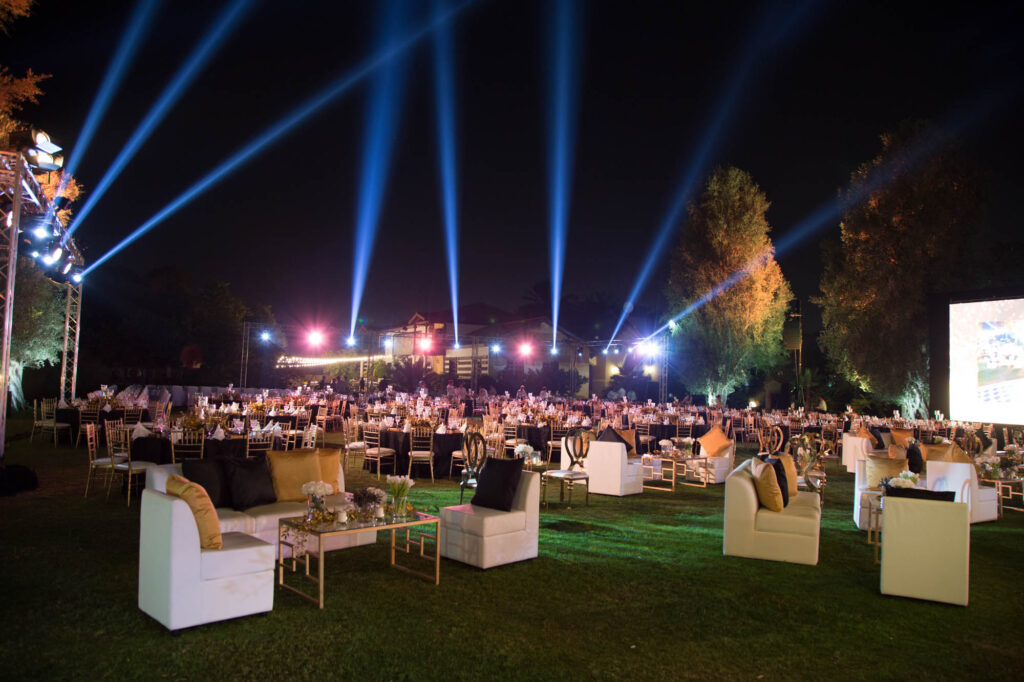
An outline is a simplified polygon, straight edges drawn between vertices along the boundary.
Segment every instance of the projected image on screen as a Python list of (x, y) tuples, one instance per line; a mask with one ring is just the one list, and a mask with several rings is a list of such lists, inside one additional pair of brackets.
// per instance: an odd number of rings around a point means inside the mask
[(950, 306), (950, 417), (959, 420), (1018, 424), (1024, 421), (1024, 299), (1004, 299), (990, 301), (954, 304)]

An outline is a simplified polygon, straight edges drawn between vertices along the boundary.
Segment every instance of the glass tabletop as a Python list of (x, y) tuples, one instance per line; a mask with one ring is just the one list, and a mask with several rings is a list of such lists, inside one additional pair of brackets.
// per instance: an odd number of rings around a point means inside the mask
[(308, 533), (318, 534), (354, 530), (366, 530), (379, 529), (436, 521), (439, 517), (420, 512), (416, 512), (403, 519), (392, 521), (389, 516), (364, 520), (355, 519), (350, 515), (346, 523), (333, 522), (327, 523), (307, 523), (304, 517), (293, 517), (283, 518), (278, 521), (282, 525), (301, 530)]

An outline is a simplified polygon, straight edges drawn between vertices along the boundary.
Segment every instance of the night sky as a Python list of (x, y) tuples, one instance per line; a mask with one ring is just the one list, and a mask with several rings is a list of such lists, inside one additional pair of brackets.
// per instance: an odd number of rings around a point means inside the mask
[[(908, 117), (936, 120), (990, 92), (1008, 92), (1001, 105), (961, 137), (967, 150), (989, 174), (993, 233), (1002, 239), (1021, 239), (1017, 212), (1023, 149), (1019, 98), (1022, 14), (1020, 3), (914, 3), (820, 1), (779, 47), (758, 60), (710, 163), (736, 165), (750, 172), (773, 203), (768, 218), (777, 237), (841, 188), (855, 167), (878, 153), (878, 135)], [(738, 2), (596, 2), (583, 4), (580, 98), (565, 294), (604, 292), (621, 306), (748, 35), (760, 4)], [(326, 323), (347, 331), (350, 312), (351, 259), (366, 93), (364, 83), (92, 273), (85, 297), (115, 296), (125, 273), (176, 263), (205, 278), (225, 279), (245, 300), (271, 303), (280, 323)], [(480, 0), (460, 15), (454, 27), (456, 42), (462, 299), (515, 308), (531, 284), (548, 276), (544, 3), (513, 0)], [(258, 2), (75, 235), (87, 261), (94, 260), (231, 153), (323, 86), (347, 71), (372, 50), (372, 2)], [(368, 325), (388, 324), (415, 311), (450, 307), (439, 196), (431, 42), (425, 41), (406, 54), (408, 70), (399, 131), (362, 313)], [(32, 18), (17, 21), (0, 43), (0, 62), (18, 74), (27, 67), (50, 74), (41, 103), (22, 114), (71, 148), (133, 6), (125, 2), (84, 3), (40, 0)], [(76, 174), (88, 193), (218, 11), (221, 2), (166, 2)], [(779, 259), (805, 309), (820, 276), (819, 240), (839, 234), (834, 221), (804, 246)], [(662, 308), (665, 266), (648, 283), (642, 302)], [(429, 4), (412, 3), (421, 16)]]

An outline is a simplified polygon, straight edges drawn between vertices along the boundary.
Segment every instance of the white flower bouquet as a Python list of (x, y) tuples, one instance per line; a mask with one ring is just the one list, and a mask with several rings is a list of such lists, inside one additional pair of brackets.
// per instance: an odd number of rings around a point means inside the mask
[(301, 491), (305, 496), (322, 497), (333, 494), (334, 490), (332, 485), (322, 481), (311, 481), (302, 485)]
[(515, 449), (514, 452), (517, 457), (529, 458), (534, 452), (534, 449), (528, 444), (518, 444)]
[(415, 485), (414, 480), (407, 476), (388, 475), (386, 479), (388, 490), (394, 499), (407, 497), (409, 489)]
[(890, 477), (886, 483), (889, 487), (902, 488), (913, 488), (917, 487), (919, 480), (919, 475), (904, 469), (898, 476)]

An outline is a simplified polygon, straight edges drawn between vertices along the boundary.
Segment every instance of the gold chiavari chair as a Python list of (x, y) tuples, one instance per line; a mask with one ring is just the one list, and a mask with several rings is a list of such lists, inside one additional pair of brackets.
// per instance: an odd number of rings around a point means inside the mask
[(134, 426), (140, 422), (142, 417), (143, 409), (138, 407), (130, 407), (125, 410), (124, 424), (128, 426)]
[(108, 457), (113, 457), (113, 452), (114, 442), (109, 436), (109, 434), (116, 430), (125, 428), (123, 419), (117, 418), (119, 419), (107, 420), (103, 420), (103, 432), (107, 449)]
[(83, 436), (84, 429), (85, 425), (90, 424), (94, 425), (94, 436), (96, 427), (98, 427), (98, 422), (99, 408), (95, 406), (91, 407), (82, 408), (80, 412), (79, 425), (79, 429), (75, 444), (76, 449), (78, 447)]
[(506, 422), (502, 427), (505, 443), (505, 450), (514, 451), (517, 446), (526, 443), (526, 439), (518, 437), (518, 427), (516, 423)]
[(343, 422), (343, 434), (345, 443), (344, 454), (344, 469), (348, 470), (348, 463), (350, 456), (354, 459), (365, 454), (366, 445), (365, 442), (359, 440), (359, 425), (355, 417)]
[(248, 458), (264, 454), (273, 447), (273, 432), (249, 431), (246, 437), (246, 457)]
[(86, 435), (87, 449), (89, 461), (89, 468), (85, 493), (87, 499), (92, 479), (98, 474), (105, 475), (108, 480), (113, 475), (114, 465), (124, 458), (119, 457), (116, 459), (110, 456), (104, 457), (98, 457), (98, 441), (95, 423), (86, 423), (82, 430)]
[(396, 454), (394, 450), (389, 448), (384, 448), (380, 446), (380, 424), (372, 425), (367, 424), (363, 430), (363, 434), (365, 446), (364, 453), (364, 461), (371, 462), (376, 462), (377, 467), (377, 478), (380, 479), (380, 472), (381, 462), (385, 460), (390, 460), (392, 467), (394, 471)]
[(326, 433), (330, 422), (326, 406), (322, 406), (318, 412), (315, 422), (316, 423), (310, 427), (315, 428), (316, 432), (314, 437), (314, 441), (319, 441), (324, 447), (326, 444)]
[(561, 423), (551, 425), (551, 439), (547, 442), (548, 448), (546, 463), (550, 464), (553, 458), (554, 452), (557, 451), (561, 454), (561, 441), (567, 435), (569, 428)]
[(43, 427), (43, 420), (38, 399), (33, 399), (33, 422), (32, 429), (30, 433), (30, 443), (33, 441), (36, 430), (41, 431)]
[(433, 442), (434, 432), (432, 428), (426, 427), (415, 427), (410, 434), (410, 441), (409, 464), (407, 475), (411, 477), (412, 467), (414, 463), (421, 462), (425, 462), (429, 464), (432, 482), (434, 482), (434, 463)]
[(319, 427), (315, 424), (311, 424), (302, 431), (301, 445), (302, 449), (316, 449), (317, 445), (318, 435), (320, 431)]
[[(644, 452), (650, 452), (650, 445), (654, 438), (654, 437), (650, 435), (650, 423), (646, 421), (636, 421), (634, 424), (636, 431), (636, 441), (638, 446), (645, 446), (644, 447)], [(637, 447), (637, 451), (639, 452), (641, 448)]]
[(114, 475), (127, 479), (127, 506), (131, 506), (133, 480), (138, 476), (144, 476), (148, 468), (156, 465), (152, 462), (146, 461), (132, 461), (131, 454), (130, 429), (124, 425), (107, 431), (108, 447), (112, 440), (113, 457), (121, 459), (114, 464), (112, 474), (108, 479), (107, 496), (108, 500)]
[(48, 430), (53, 432), (54, 447), (58, 445), (58, 433), (64, 431), (68, 432), (69, 445), (73, 445), (71, 434), (71, 426), (69, 422), (56, 422), (57, 398), (51, 399), (43, 399), (41, 410), (41, 430), (44, 432)]
[(205, 434), (202, 429), (185, 429), (176, 440), (173, 436), (171, 440), (172, 462), (177, 463), (186, 459), (202, 459), (204, 455)]

